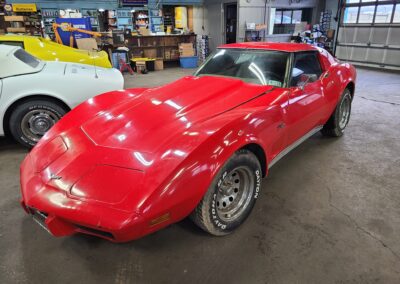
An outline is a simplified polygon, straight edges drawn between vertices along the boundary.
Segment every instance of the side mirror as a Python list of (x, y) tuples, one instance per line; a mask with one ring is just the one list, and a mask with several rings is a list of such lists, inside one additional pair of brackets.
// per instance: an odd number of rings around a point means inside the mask
[(316, 74), (301, 74), (297, 84), (297, 88), (298, 87), (302, 90), (304, 90), (304, 87), (309, 83), (310, 83), (314, 82), (318, 80), (318, 78)]

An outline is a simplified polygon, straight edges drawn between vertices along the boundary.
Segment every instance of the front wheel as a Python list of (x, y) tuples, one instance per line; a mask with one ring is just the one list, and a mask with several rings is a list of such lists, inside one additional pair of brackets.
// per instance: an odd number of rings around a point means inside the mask
[(350, 91), (346, 88), (343, 93), (336, 107), (334, 112), (325, 125), (321, 131), (323, 135), (328, 136), (334, 137), (338, 137), (342, 136), (347, 125), (349, 121), (351, 112), (351, 107), (352, 99)]
[(66, 114), (67, 110), (55, 102), (46, 100), (37, 100), (29, 100), (17, 106), (13, 111), (10, 117), (9, 124), (10, 131), (14, 139), (21, 144), (29, 148), (33, 147), (40, 139), (62, 116)]
[(229, 234), (242, 224), (251, 212), (253, 208), (260, 191), (262, 175), (260, 163), (255, 155), (247, 150), (239, 150), (228, 160), (213, 180), (205, 195), (191, 215), (191, 219), (201, 228), (212, 235), (220, 236)]

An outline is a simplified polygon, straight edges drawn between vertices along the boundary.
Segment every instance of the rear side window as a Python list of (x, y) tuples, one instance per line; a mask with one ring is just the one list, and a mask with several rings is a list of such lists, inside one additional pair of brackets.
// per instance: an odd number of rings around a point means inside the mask
[(0, 44), (10, 45), (13, 46), (17, 46), (23, 48), (24, 48), (24, 46), (23, 42), (19, 41), (0, 41)]
[(301, 52), (299, 53), (295, 53), (294, 59), (294, 63), (293, 67), (292, 74), (291, 86), (296, 86), (300, 76), (303, 74), (312, 75), (316, 75), (318, 79), (322, 73), (322, 69), (319, 60), (317, 56), (317, 53), (313, 52)]
[(14, 52), (14, 56), (21, 61), (33, 68), (35, 68), (39, 65), (40, 61), (31, 55), (26, 52), (22, 49), (18, 49), (18, 50)]

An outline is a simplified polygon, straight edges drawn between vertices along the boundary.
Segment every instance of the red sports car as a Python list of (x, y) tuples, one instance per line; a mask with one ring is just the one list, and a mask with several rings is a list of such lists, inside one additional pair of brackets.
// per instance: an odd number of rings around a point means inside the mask
[(342, 135), (349, 121), (356, 77), (355, 69), (349, 64), (340, 62), (325, 51), (305, 44), (261, 43), (236, 43), (222, 46), (193, 74), (161, 87), (145, 89), (141, 88), (110, 92), (88, 100), (66, 115), (45, 135), (24, 160), (21, 167), (22, 207), (40, 224), (55, 236), (64, 236), (79, 232), (98, 236), (116, 242), (124, 242), (142, 237), (190, 215), (193, 221), (204, 230), (214, 235), (224, 235), (232, 232), (248, 217), (259, 195), (262, 179), (279, 159), (320, 129), (324, 135), (337, 137)]

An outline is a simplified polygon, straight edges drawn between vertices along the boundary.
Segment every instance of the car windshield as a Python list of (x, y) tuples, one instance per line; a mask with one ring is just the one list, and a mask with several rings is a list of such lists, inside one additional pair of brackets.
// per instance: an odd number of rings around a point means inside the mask
[(289, 56), (286, 52), (262, 50), (236, 49), (218, 49), (199, 69), (195, 74), (195, 76), (203, 76), (207, 75), (228, 77), (240, 79), (246, 82), (261, 85), (271, 85), (279, 87), (283, 86), (285, 80), (286, 68)]
[(14, 56), (21, 61), (33, 68), (35, 68), (39, 65), (40, 61), (38, 59), (26, 52), (22, 49), (19, 49), (14, 52)]

